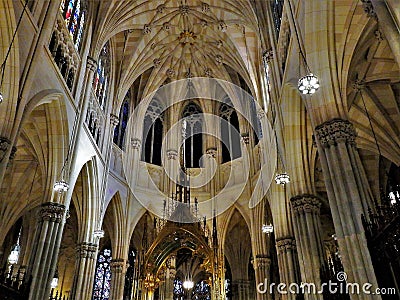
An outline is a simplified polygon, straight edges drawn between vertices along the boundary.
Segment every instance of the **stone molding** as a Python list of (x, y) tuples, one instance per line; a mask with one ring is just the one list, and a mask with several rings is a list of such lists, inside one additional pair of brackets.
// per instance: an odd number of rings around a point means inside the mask
[(134, 148), (132, 149), (139, 150), (141, 146), (141, 140), (137, 138), (132, 138), (131, 141), (131, 146)]
[(119, 118), (118, 116), (114, 114), (110, 114), (110, 121), (111, 123), (114, 127), (118, 125), (119, 123)]
[(206, 150), (206, 154), (212, 157), (213, 158), (215, 158), (217, 153), (217, 148), (215, 147), (211, 147), (207, 149)]
[(296, 250), (296, 242), (294, 238), (293, 238), (287, 237), (289, 238), (284, 238), (276, 240), (276, 246), (278, 250), (279, 253)]
[(83, 242), (76, 247), (76, 251), (77, 257), (78, 259), (83, 258), (85, 258), (96, 259), (97, 245), (93, 243)]
[(333, 145), (336, 145), (340, 143), (347, 143), (351, 145), (355, 145), (355, 140), (357, 135), (355, 130), (353, 124), (346, 120), (336, 118), (329, 121), (323, 123), (319, 125), (315, 128), (315, 133), (318, 141), (324, 148), (328, 148)]
[(166, 151), (168, 161), (169, 160), (176, 160), (178, 156), (178, 152), (177, 151), (173, 149), (170, 149)]
[(112, 274), (119, 273), (123, 273), (125, 268), (126, 264), (124, 259), (112, 259), (110, 265), (111, 270)]
[(308, 194), (304, 194), (302, 195), (295, 196), (290, 199), (290, 200), (292, 208), (295, 214), (306, 213), (319, 213), (320, 211), (321, 203), (320, 199), (316, 196)]
[(269, 268), (271, 264), (271, 260), (269, 257), (263, 256), (256, 256), (252, 261), (253, 266), (255, 270), (260, 269), (262, 269)]
[(87, 67), (90, 71), (95, 72), (97, 69), (97, 61), (93, 58), (89, 56), (87, 58)]
[(59, 223), (62, 221), (65, 214), (65, 210), (66, 210), (65, 206), (61, 204), (52, 202), (48, 202), (41, 205), (40, 213), (40, 217), (41, 221), (49, 221)]

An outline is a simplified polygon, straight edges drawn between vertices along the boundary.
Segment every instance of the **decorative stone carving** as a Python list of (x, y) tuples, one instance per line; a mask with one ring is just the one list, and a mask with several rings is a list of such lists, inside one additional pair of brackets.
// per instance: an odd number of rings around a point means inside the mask
[(216, 156), (217, 150), (217, 148), (213, 147), (211, 147), (206, 150), (206, 154), (212, 157), (213, 158), (217, 157)]
[(161, 60), (159, 58), (155, 58), (153, 61), (154, 67), (157, 68), (161, 65)]
[(212, 77), (212, 70), (210, 68), (206, 68), (205, 71), (204, 76), (207, 77)]
[(173, 69), (169, 68), (168, 70), (167, 68), (166, 74), (168, 78), (171, 78), (175, 76), (175, 71)]
[(132, 149), (139, 150), (141, 146), (141, 140), (137, 138), (132, 138), (131, 141), (131, 146), (134, 148)]
[(263, 119), (266, 115), (266, 114), (264, 110), (260, 108), (257, 112), (257, 116), (259, 120)]
[(218, 53), (215, 57), (216, 63), (220, 65), (223, 63), (223, 57), (219, 54)]
[(17, 149), (17, 147), (13, 146), (11, 151), (9, 159), (10, 161), (14, 159), (16, 155)]
[(110, 264), (110, 266), (112, 274), (121, 273), (123, 273), (125, 268), (125, 260), (123, 259), (113, 259)]
[(321, 203), (320, 199), (316, 196), (308, 194), (302, 194), (304, 195), (299, 195), (291, 198), (290, 200), (291, 202), (292, 208), (295, 214), (310, 213), (319, 213), (320, 211)]
[(250, 141), (249, 133), (242, 133), (241, 136), (244, 143), (248, 145)]
[(95, 72), (97, 69), (97, 61), (93, 58), (89, 56), (87, 58), (87, 67), (91, 72)]
[(111, 123), (114, 127), (118, 125), (119, 123), (119, 118), (118, 116), (114, 114), (110, 114), (110, 121)]
[(202, 9), (203, 14), (204, 13), (208, 13), (210, 12), (210, 8), (209, 4), (203, 2), (201, 5)]
[(223, 41), (222, 40), (218, 40), (216, 43), (216, 47), (220, 49), (221, 48), (223, 47)]
[(65, 206), (61, 204), (52, 202), (48, 202), (41, 205), (40, 214), (40, 219), (43, 221), (49, 221), (57, 223), (61, 222), (64, 216), (65, 212)]
[(351, 145), (355, 145), (356, 132), (353, 125), (347, 120), (339, 119), (334, 119), (319, 125), (315, 128), (315, 132), (317, 139), (323, 147), (328, 148), (333, 145), (336, 145), (343, 142), (347, 143)]
[(366, 13), (368, 17), (377, 18), (377, 16), (375, 12), (372, 4), (370, 0), (360, 0), (362, 1), (362, 5), (365, 13)]
[(384, 39), (384, 35), (382, 31), (378, 29), (378, 31), (377, 29), (374, 33), (375, 37), (378, 41), (383, 41)]
[(276, 241), (276, 246), (278, 250), (278, 252), (283, 252), (292, 251), (296, 249), (296, 243), (294, 238), (284, 238)]
[(11, 145), (11, 141), (8, 139), (4, 137), (0, 137), (0, 162), (3, 161), (4, 158), (6, 153)]
[(208, 22), (206, 20), (202, 19), (200, 22), (201, 26), (204, 28), (208, 26)]
[(188, 14), (190, 10), (190, 7), (187, 5), (181, 5), (179, 8), (179, 13), (183, 16), (189, 15)]
[(176, 160), (178, 156), (178, 152), (176, 150), (170, 149), (171, 150), (167, 150), (167, 159), (170, 160)]
[(270, 50), (266, 50), (263, 54), (263, 59), (265, 63), (269, 63), (273, 58), (273, 54), (274, 54), (272, 49), (268, 49)]
[(222, 20), (220, 20), (218, 24), (218, 29), (222, 32), (226, 32), (227, 30), (227, 24)]
[(269, 268), (271, 264), (271, 260), (269, 257), (263, 256), (256, 256), (252, 261), (253, 266), (255, 270), (260, 269), (264, 269)]
[(76, 247), (76, 254), (78, 259), (83, 258), (96, 259), (97, 245), (92, 243), (83, 242)]
[(171, 24), (169, 22), (165, 22), (164, 24), (163, 22), (162, 29), (165, 31), (169, 31), (171, 27)]
[(161, 13), (160, 14), (164, 13), (166, 7), (165, 4), (161, 4), (157, 7), (156, 11), (157, 9), (157, 13)]
[(357, 91), (357, 92), (364, 88), (365, 86), (365, 82), (366, 81), (362, 80), (357, 79), (357, 81), (356, 79), (352, 85), (353, 90)]
[(143, 35), (149, 35), (151, 33), (152, 29), (150, 24), (145, 24), (142, 31)]

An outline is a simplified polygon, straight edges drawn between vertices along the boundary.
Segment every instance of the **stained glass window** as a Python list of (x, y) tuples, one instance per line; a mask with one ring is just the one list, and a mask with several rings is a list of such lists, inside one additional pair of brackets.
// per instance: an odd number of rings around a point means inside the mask
[(94, 77), (93, 85), (93, 89), (100, 105), (104, 109), (106, 105), (107, 94), (109, 77), (110, 65), (110, 56), (109, 43), (107, 42), (103, 48), (100, 54), (97, 71)]
[(230, 101), (227, 103), (223, 103), (220, 107), (219, 115), (221, 119), (221, 135), (222, 157), (222, 162), (224, 163), (235, 159), (241, 157), (240, 134), (239, 123), (237, 114)]
[(80, 0), (61, 0), (60, 10), (64, 18), (67, 28), (74, 43), (76, 50), (80, 50), (82, 34), (84, 29), (85, 21), (85, 11), (83, 7), (84, 2)]
[(93, 295), (92, 300), (107, 300), (110, 298), (111, 278), (111, 272), (110, 265), (112, 257), (111, 256), (111, 249), (105, 249), (99, 253), (98, 256), (96, 270), (94, 281)]
[(175, 279), (174, 282), (173, 296), (173, 300), (183, 300), (185, 295), (183, 287), (183, 283), (182, 280), (178, 279)]
[(192, 294), (192, 300), (211, 300), (211, 290), (209, 284), (205, 281), (204, 280), (202, 281), (197, 283), (194, 288)]
[(119, 148), (123, 149), (124, 145), (124, 141), (125, 133), (127, 125), (129, 118), (130, 108), (129, 104), (130, 98), (130, 92), (128, 91), (121, 108), (119, 116), (119, 122), (114, 131), (114, 136), (113, 141)]

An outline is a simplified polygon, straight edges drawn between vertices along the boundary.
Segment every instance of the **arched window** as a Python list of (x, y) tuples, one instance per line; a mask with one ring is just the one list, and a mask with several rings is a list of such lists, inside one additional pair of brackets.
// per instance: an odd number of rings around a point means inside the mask
[(161, 154), (162, 142), (164, 126), (164, 121), (163, 112), (161, 106), (157, 100), (153, 99), (150, 104), (146, 113), (144, 123), (144, 129), (143, 136), (144, 146), (142, 149), (142, 160), (148, 163), (156, 165), (161, 165)]
[(237, 114), (235, 110), (229, 102), (229, 104), (223, 103), (220, 107), (219, 114), (221, 121), (221, 135), (222, 157), (222, 163), (230, 161), (240, 157), (241, 155), (240, 131), (239, 127), (239, 123)]
[(174, 281), (173, 296), (173, 300), (183, 300), (185, 295), (183, 288), (183, 282), (179, 279), (175, 279)]
[(103, 48), (100, 54), (97, 71), (94, 77), (93, 85), (93, 89), (100, 105), (104, 109), (106, 105), (108, 87), (109, 85), (110, 61), (110, 54), (109, 43), (107, 42)]
[(195, 286), (193, 290), (191, 299), (194, 300), (211, 300), (211, 290), (209, 285), (205, 280), (198, 282)]
[(129, 119), (130, 109), (129, 100), (130, 102), (130, 92), (128, 91), (121, 108), (119, 116), (119, 122), (117, 126), (115, 127), (113, 141), (120, 149), (124, 149), (124, 141), (125, 133), (127, 125)]
[(201, 110), (197, 105), (193, 103), (189, 103), (185, 108), (182, 115), (183, 121), (183, 129), (182, 131), (185, 136), (185, 142), (183, 143), (184, 151), (184, 163), (185, 167), (190, 168), (196, 168), (200, 167), (200, 159), (203, 154), (202, 122), (203, 123), (201, 114), (203, 114)]
[(62, 0), (61, 2), (60, 9), (65, 20), (65, 22), (76, 49), (79, 51), (81, 46), (81, 41), (84, 29), (85, 23), (85, 18), (86, 16), (85, 11), (83, 8), (83, 1), (79, 0)]
[(96, 270), (94, 281), (93, 295), (92, 300), (107, 300), (110, 298), (111, 276), (111, 270), (110, 266), (111, 260), (111, 249), (105, 249), (99, 253), (98, 256)]

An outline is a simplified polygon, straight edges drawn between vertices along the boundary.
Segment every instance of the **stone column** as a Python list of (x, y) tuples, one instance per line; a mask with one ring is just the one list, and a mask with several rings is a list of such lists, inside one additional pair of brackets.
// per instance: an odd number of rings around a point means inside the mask
[(165, 298), (163, 298), (167, 300), (169, 299), (173, 299), (173, 295), (174, 281), (176, 276), (176, 272), (175, 268), (169, 268), (167, 271), (165, 285)]
[(50, 283), (54, 275), (60, 246), (65, 219), (66, 210), (64, 205), (52, 202), (41, 204), (40, 214), (33, 243), (29, 266), (27, 272), (26, 280), (31, 280), (29, 300), (41, 300), (49, 298), (50, 288)]
[(233, 282), (232, 280), (232, 285), (233, 299), (240, 300), (249, 300), (250, 298), (250, 286), (251, 282), (247, 280), (234, 280)]
[(96, 266), (97, 248), (98, 248), (97, 244), (86, 242), (81, 242), (76, 248), (76, 264), (73, 284), (71, 292), (70, 300), (87, 300), (91, 299), (94, 281), (95, 270)]
[[(255, 270), (255, 273), (256, 285), (265, 284), (266, 280), (270, 285), (270, 271), (271, 259), (265, 256), (257, 256), (257, 257), (253, 259), (252, 263)], [(262, 300), (271, 299), (271, 293), (270, 295), (269, 290), (265, 293), (260, 293), (257, 288), (256, 295), (256, 299), (258, 300)]]
[[(279, 270), (280, 278), (280, 282), (284, 283), (288, 286), (293, 283), (299, 283), (298, 281), (299, 275), (298, 258), (295, 239), (292, 237), (289, 237), (276, 240), (276, 245), (278, 261)], [(289, 293), (287, 294), (282, 294), (280, 299), (296, 299), (296, 295)]]
[(123, 259), (113, 259), (110, 264), (111, 270), (111, 291), (110, 293), (111, 295), (110, 299), (115, 300), (122, 300), (123, 298), (124, 287), (125, 281), (126, 265), (126, 261)]
[[(324, 249), (320, 230), (321, 226), (320, 219), (320, 209), (321, 203), (318, 197), (313, 195), (303, 194), (291, 198), (291, 203), (294, 222), (294, 229), (297, 243), (302, 282), (313, 283), (318, 287), (321, 285), (321, 269), (324, 264)], [(323, 299), (322, 294), (310, 293), (305, 293), (305, 299)]]
[[(318, 150), (320, 156), (321, 164), (328, 195), (333, 221), (341, 255), (344, 269), (348, 276), (348, 282), (363, 284), (368, 282), (377, 288), (377, 282), (371, 260), (361, 219), (361, 214), (366, 212), (370, 200), (368, 197), (368, 188), (362, 179), (363, 169), (355, 143), (356, 132), (353, 126), (349, 121), (341, 119), (333, 119), (333, 120), (323, 123), (315, 128), (315, 132)], [(361, 295), (351, 295), (352, 299), (380, 299), (380, 296), (360, 294)]]

